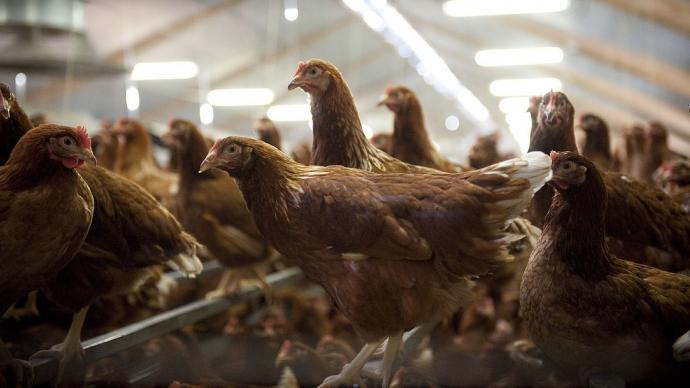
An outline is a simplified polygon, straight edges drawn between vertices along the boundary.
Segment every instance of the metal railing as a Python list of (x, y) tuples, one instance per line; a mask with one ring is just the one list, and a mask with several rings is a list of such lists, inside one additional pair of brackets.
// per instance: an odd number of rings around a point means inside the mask
[[(89, 363), (107, 357), (150, 340), (223, 312), (233, 306), (256, 300), (263, 295), (257, 286), (243, 288), (241, 291), (226, 298), (218, 299), (202, 299), (184, 305), (82, 342), (85, 353), (84, 362)], [(30, 360), (34, 370), (34, 385), (40, 385), (47, 384), (55, 380), (57, 375), (57, 360), (47, 358)], [(304, 279), (302, 272), (297, 268), (290, 268), (279, 272), (268, 275), (266, 281), (273, 291), (293, 285)], [(217, 262), (206, 263), (204, 271), (200, 276), (207, 276), (223, 269)], [(141, 369), (133, 379), (140, 380), (153, 373), (157, 369), (153, 361), (151, 366)], [(179, 281), (185, 278), (179, 277)]]

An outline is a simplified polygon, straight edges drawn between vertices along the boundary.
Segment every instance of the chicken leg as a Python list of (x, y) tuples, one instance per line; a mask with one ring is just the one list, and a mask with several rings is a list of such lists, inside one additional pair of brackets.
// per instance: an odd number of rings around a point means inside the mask
[(37, 306), (37, 299), (38, 291), (34, 290), (29, 293), (24, 306), (19, 308), (14, 305), (2, 316), (3, 319), (7, 319), (11, 318), (17, 320), (22, 320), (23, 318), (40, 315)]
[(88, 312), (89, 306), (87, 306), (78, 311), (73, 317), (71, 325), (65, 338), (62, 343), (54, 345), (51, 349), (39, 351), (32, 355), (29, 359), (44, 358), (53, 358), (59, 360), (59, 368), (57, 381), (60, 382), (68, 365), (72, 365), (75, 363), (81, 364), (83, 360), (84, 351), (82, 347), (80, 338), (84, 322)]
[(26, 361), (13, 358), (6, 346), (4, 342), (0, 339), (0, 387), (9, 387), (13, 386), (18, 387), (31, 387), (33, 380), (33, 370), (30, 364)]
[(387, 341), (386, 349), (384, 354), (383, 361), (381, 367), (381, 375), (383, 380), (382, 387), (387, 388), (389, 387), (393, 369), (394, 362), (400, 350), (402, 342), (403, 332), (398, 333), (389, 337)]
[(690, 331), (689, 331), (683, 335), (684, 336), (679, 337), (673, 345), (674, 356), (678, 361), (685, 362), (690, 362)]
[(336, 388), (343, 385), (349, 385), (360, 382), (360, 372), (369, 358), (383, 341), (383, 339), (379, 341), (365, 344), (364, 346), (353, 360), (345, 366), (339, 374), (327, 377), (318, 388)]

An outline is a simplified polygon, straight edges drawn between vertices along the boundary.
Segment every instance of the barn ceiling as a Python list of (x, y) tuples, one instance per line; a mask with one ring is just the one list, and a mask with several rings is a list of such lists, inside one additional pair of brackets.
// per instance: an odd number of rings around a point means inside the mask
[[(491, 126), (477, 126), (451, 99), (434, 90), (383, 36), (370, 28), (359, 16), (340, 1), (298, 0), (299, 18), (291, 22), (283, 18), (284, 2), (279, 0), (112, 1), (92, 0), (83, 3), (84, 31), (103, 63), (130, 69), (136, 62), (187, 60), (198, 63), (200, 74), (189, 80), (131, 81), (128, 72), (95, 76), (77, 73), (68, 66), (62, 73), (45, 74), (38, 70), (26, 70), (27, 84), (19, 95), (33, 111), (42, 111), (61, 120), (81, 120), (96, 126), (99, 119), (134, 115), (159, 128), (176, 116), (199, 121), (199, 105), (208, 89), (270, 87), (276, 95), (273, 104), (304, 103), (307, 97), (300, 91), (287, 92), (287, 85), (298, 61), (314, 57), (325, 58), (340, 67), (353, 92), (364, 123), (377, 132), (391, 131), (393, 117), (386, 109), (376, 107), (376, 100), (388, 83), (405, 84), (417, 92), (425, 109), (427, 126), (443, 152), (460, 160), (477, 135), (496, 129), (504, 132), (503, 147), (515, 147), (503, 114), (498, 108), (499, 99), (489, 94), (489, 82), (500, 78), (557, 77), (579, 113), (594, 112), (606, 118), (615, 132), (634, 122), (656, 120), (665, 123), (671, 132), (673, 149), (690, 153), (690, 33), (690, 1), (686, 0), (572, 0), (569, 10), (550, 14), (454, 18), (442, 13), (442, 1), (388, 0), (447, 63), (453, 74), (490, 110)], [(495, 68), (476, 66), (473, 55), (480, 49), (558, 45), (564, 52), (564, 60), (558, 64)], [(216, 107), (214, 123), (205, 129), (212, 135), (237, 133), (249, 135), (253, 119), (266, 113), (266, 106), (249, 107)], [(307, 121), (279, 123), (288, 145), (311, 136)], [(133, 84), (138, 88), (141, 102), (138, 111), (128, 113), (125, 101), (125, 89)], [(448, 131), (444, 123), (449, 114), (460, 117), (460, 130)], [(13, 85), (17, 70), (1, 70), (2, 80)]]

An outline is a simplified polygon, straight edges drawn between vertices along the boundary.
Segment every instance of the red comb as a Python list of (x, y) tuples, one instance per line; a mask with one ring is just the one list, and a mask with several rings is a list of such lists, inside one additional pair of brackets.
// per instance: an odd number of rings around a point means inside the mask
[(294, 76), (295, 76), (302, 72), (302, 71), (306, 65), (304, 62), (300, 61), (296, 70), (293, 75)]
[(83, 147), (90, 149), (91, 149), (91, 140), (86, 130), (83, 126), (77, 126), (76, 129), (77, 133), (79, 137)]
[(209, 152), (209, 153), (215, 151), (219, 148), (222, 141), (222, 138), (220, 138), (215, 141)]
[(558, 153), (555, 151), (551, 151), (549, 155), (552, 160), (552, 161), (556, 161), (558, 157)]

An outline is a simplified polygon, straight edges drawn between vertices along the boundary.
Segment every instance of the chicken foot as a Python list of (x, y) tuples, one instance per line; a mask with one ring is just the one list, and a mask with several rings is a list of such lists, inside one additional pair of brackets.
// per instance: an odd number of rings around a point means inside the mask
[[(270, 300), (270, 286), (265, 280), (265, 275), (253, 266), (249, 268), (234, 269), (232, 270), (226, 269), (223, 274), (216, 288), (205, 295), (206, 299), (223, 298), (233, 294), (241, 288), (256, 284), (262, 291), (268, 303)], [(250, 280), (245, 279), (248, 277), (255, 278)]]
[(403, 331), (389, 337), (387, 341), (386, 349), (384, 354), (383, 361), (381, 367), (381, 374), (383, 382), (382, 385), (383, 388), (388, 388), (390, 384), (393, 368), (394, 363), (401, 348), (402, 343)]
[(678, 361), (683, 362), (690, 362), (690, 331), (689, 331), (683, 335), (684, 336), (679, 337), (673, 345), (674, 356)]
[(38, 291), (35, 290), (30, 292), (27, 296), (26, 302), (23, 307), (19, 308), (14, 305), (1, 317), (4, 319), (10, 319), (21, 320), (28, 317), (40, 315), (37, 305), (37, 299)]
[(31, 387), (33, 382), (33, 368), (27, 361), (13, 358), (6, 346), (4, 342), (0, 339), (0, 387)]
[(80, 340), (82, 329), (90, 306), (87, 306), (78, 311), (73, 317), (69, 330), (63, 342), (55, 345), (50, 349), (38, 351), (30, 357), (30, 359), (43, 358), (53, 358), (59, 360), (59, 366), (57, 382), (61, 381), (68, 366), (76, 364), (81, 365), (83, 360), (84, 350)]
[(343, 385), (359, 384), (361, 378), (360, 373), (369, 358), (383, 341), (383, 340), (365, 344), (364, 346), (351, 362), (346, 365), (338, 375), (329, 376), (320, 384), (318, 388), (336, 388)]

